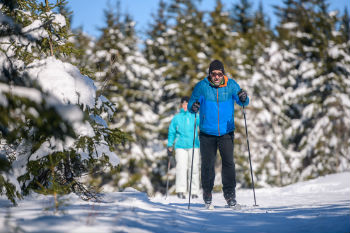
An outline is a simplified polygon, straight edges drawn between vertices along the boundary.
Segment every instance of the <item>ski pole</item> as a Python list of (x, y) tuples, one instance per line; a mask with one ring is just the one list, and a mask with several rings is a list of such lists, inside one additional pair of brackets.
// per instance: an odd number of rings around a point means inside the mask
[(194, 155), (195, 145), (195, 141), (196, 127), (196, 123), (197, 113), (195, 113), (195, 117), (194, 130), (193, 147), (192, 155), (191, 168), (190, 184), (189, 197), (188, 209), (190, 209), (190, 204), (191, 192), (192, 182), (193, 166)]
[(169, 175), (170, 163), (170, 158), (168, 155), (168, 160), (167, 175), (166, 190), (166, 195), (165, 200), (167, 198), (168, 194), (169, 179)]
[(243, 105), (243, 112), (245, 124), (245, 128), (247, 141), (248, 151), (249, 156), (250, 170), (252, 182), (254, 198), (254, 206), (259, 206), (256, 203), (256, 198), (255, 193), (254, 182), (252, 166), (251, 159), (249, 143), (248, 134), (246, 119), (245, 107)]

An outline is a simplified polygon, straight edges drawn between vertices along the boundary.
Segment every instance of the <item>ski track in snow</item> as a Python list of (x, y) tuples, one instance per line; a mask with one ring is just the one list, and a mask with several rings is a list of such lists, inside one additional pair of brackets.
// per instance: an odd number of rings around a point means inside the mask
[(62, 208), (64, 213), (60, 212), (56, 213), (44, 209), (53, 205), (52, 197), (33, 194), (18, 202), (18, 207), (12, 207), (9, 201), (4, 196), (0, 197), (0, 232), (151, 232), (300, 232), (339, 232), (350, 233), (350, 172), (337, 174), (330, 175), (313, 180), (295, 184), (281, 188), (272, 188), (256, 189), (256, 194), (258, 207), (253, 207), (254, 202), (252, 190), (237, 189), (237, 200), (241, 205), (248, 205), (241, 210), (233, 210), (225, 207), (225, 202), (222, 193), (213, 193), (213, 200), (214, 210), (206, 210), (201, 198), (191, 200), (190, 210), (188, 210), (188, 199), (178, 199), (175, 195), (171, 195), (166, 199), (160, 196), (148, 198), (146, 194), (132, 189), (122, 192), (106, 193), (101, 195), (101, 202), (86, 202), (79, 199), (76, 195), (72, 194), (63, 197), (67, 205)]

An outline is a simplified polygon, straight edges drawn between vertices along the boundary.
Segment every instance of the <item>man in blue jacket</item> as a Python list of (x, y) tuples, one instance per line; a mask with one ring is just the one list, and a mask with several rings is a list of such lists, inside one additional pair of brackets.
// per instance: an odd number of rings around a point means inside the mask
[(228, 79), (225, 75), (224, 66), (219, 60), (213, 60), (209, 67), (209, 76), (197, 83), (188, 104), (190, 111), (196, 113), (200, 110), (200, 136), (201, 170), (201, 177), (203, 192), (203, 199), (207, 207), (211, 205), (212, 197), (212, 190), (214, 185), (215, 173), (215, 161), (218, 148), (222, 159), (222, 179), (224, 198), (226, 199), (228, 206), (232, 207), (236, 205), (236, 197), (235, 193), (236, 183), (235, 165), (233, 156), (234, 142), (234, 104), (235, 102), (241, 106), (248, 106), (249, 100), (246, 91), (242, 90), (238, 84), (232, 79)]
[[(189, 97), (183, 97), (181, 100), (181, 106), (180, 113), (176, 114), (172, 120), (169, 127), (168, 136), (168, 156), (171, 156), (173, 151), (173, 147), (175, 148), (176, 170), (176, 180), (175, 184), (176, 188), (176, 192), (179, 198), (185, 199), (186, 198), (185, 194), (189, 191), (191, 172), (191, 168), (193, 148), (194, 130), (195, 119), (195, 115), (187, 110), (188, 103)], [(195, 145), (193, 163), (192, 184), (191, 189), (192, 198), (198, 198), (199, 186), (199, 140), (198, 135), (199, 117), (197, 117), (196, 128), (195, 141)]]

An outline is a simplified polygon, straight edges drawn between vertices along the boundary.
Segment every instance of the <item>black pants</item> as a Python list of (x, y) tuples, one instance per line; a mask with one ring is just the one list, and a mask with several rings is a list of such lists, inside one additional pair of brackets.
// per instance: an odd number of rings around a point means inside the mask
[(201, 167), (201, 177), (202, 187), (205, 192), (211, 192), (213, 188), (214, 184), (215, 174), (215, 163), (217, 150), (218, 148), (222, 159), (222, 180), (224, 196), (232, 194), (235, 195), (236, 179), (234, 157), (233, 159), (234, 145), (234, 132), (233, 132), (220, 136), (209, 135), (201, 132), (199, 136), (200, 136)]

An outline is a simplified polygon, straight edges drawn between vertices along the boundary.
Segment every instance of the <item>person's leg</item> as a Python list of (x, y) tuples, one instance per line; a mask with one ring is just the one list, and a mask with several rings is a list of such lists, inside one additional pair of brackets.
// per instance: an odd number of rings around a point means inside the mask
[[(199, 153), (199, 148), (195, 148), (194, 152), (193, 165), (192, 180), (192, 184), (191, 189), (192, 187), (191, 194), (193, 195), (197, 195), (198, 197), (199, 187)], [(188, 184), (190, 183), (191, 175), (191, 171), (192, 157), (193, 149), (189, 149), (187, 150), (188, 154)]]
[(233, 144), (234, 136), (234, 132), (227, 134), (220, 137), (219, 136), (218, 145), (219, 149), (222, 160), (222, 178), (223, 190), (224, 196), (226, 200), (234, 198), (233, 199), (235, 200), (236, 177), (235, 170), (235, 166), (233, 154), (234, 154), (234, 142)]
[(215, 161), (217, 150), (217, 137), (212, 135), (208, 135), (203, 133), (200, 133), (200, 142), (201, 164), (201, 179), (203, 191), (203, 198), (205, 202), (211, 202), (211, 193), (214, 185), (215, 173)]
[(187, 163), (187, 153), (185, 149), (177, 149), (175, 150), (176, 166), (176, 182), (175, 180), (176, 193), (185, 193), (187, 190), (187, 168), (188, 170)]

